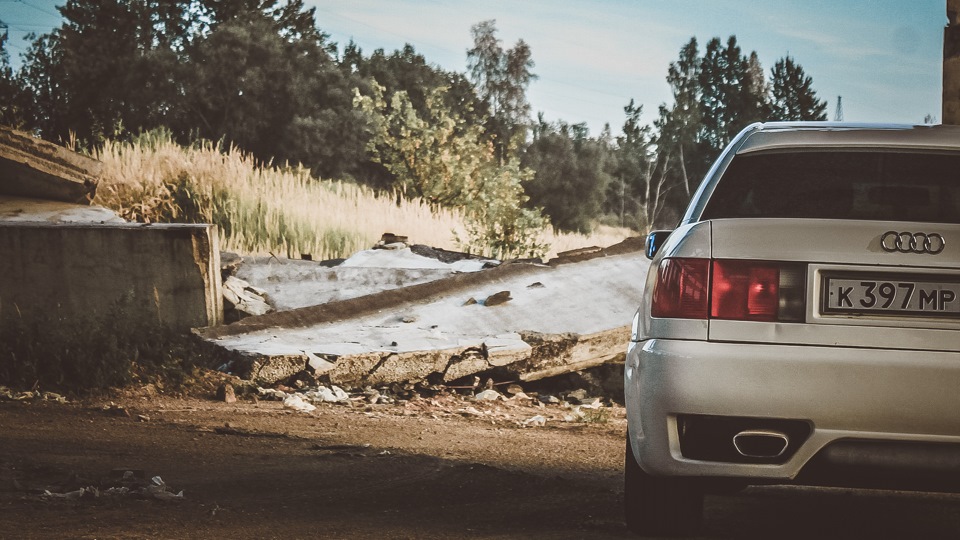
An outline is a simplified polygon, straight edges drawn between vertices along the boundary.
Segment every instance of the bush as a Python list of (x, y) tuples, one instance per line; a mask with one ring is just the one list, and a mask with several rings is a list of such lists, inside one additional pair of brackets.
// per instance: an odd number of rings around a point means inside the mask
[(126, 301), (120, 301), (103, 315), (84, 318), (67, 318), (57, 315), (45, 315), (30, 319), (8, 317), (0, 327), (0, 383), (15, 388), (36, 388), (80, 394), (121, 386), (137, 380), (146, 382), (163, 381), (175, 387), (180, 386), (194, 372), (200, 357), (197, 346), (192, 337), (144, 320), (129, 316)]

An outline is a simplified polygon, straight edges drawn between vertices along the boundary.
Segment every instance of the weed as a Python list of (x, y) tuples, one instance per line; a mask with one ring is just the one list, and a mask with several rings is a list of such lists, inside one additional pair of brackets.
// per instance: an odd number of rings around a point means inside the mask
[(120, 300), (100, 316), (66, 318), (57, 314), (46, 314), (31, 318), (7, 317), (0, 326), (0, 384), (21, 388), (37, 387), (49, 390), (82, 394), (126, 384), (136, 379), (147, 381), (164, 379), (172, 387), (182, 384), (195, 369), (201, 357), (191, 336), (178, 333), (149, 321), (131, 315), (128, 300)]
[[(422, 200), (398, 198), (394, 195), (379, 196), (371, 190), (350, 183), (313, 178), (304, 168), (263, 165), (236, 149), (201, 141), (186, 148), (176, 144), (168, 131), (156, 130), (140, 135), (128, 143), (108, 141), (93, 156), (103, 162), (103, 176), (94, 202), (112, 208), (127, 220), (142, 222), (199, 222), (216, 224), (220, 232), (220, 244), (223, 249), (248, 254), (283, 254), (297, 259), (302, 254), (311, 254), (315, 260), (345, 257), (373, 245), (385, 231), (403, 234), (418, 243), (454, 250), (460, 247), (457, 239), (467, 238), (470, 225), (461, 212), (431, 207)], [(630, 234), (630, 230), (601, 227), (593, 236), (545, 232), (532, 243), (552, 246), (548, 256), (557, 252), (593, 245), (605, 246), (618, 242)]]

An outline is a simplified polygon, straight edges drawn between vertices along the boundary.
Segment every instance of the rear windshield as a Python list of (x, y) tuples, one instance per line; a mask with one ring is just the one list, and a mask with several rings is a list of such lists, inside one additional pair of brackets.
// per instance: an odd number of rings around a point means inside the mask
[(860, 151), (835, 151), (811, 151), (746, 154), (735, 157), (718, 183), (701, 219), (757, 217), (762, 218), (805, 218), (960, 223), (960, 154)]

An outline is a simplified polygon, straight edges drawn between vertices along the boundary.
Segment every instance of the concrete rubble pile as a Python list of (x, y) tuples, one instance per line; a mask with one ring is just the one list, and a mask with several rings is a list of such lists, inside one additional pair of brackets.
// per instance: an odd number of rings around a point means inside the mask
[[(375, 249), (361, 252), (344, 261), (326, 262), (255, 259), (235, 265), (235, 274), (278, 311), (251, 316), (231, 324), (197, 330), (198, 335), (219, 347), (227, 361), (220, 368), (263, 387), (299, 378), (351, 389), (394, 383), (450, 384), (481, 373), (501, 380), (532, 381), (622, 360), (629, 337), (629, 325), (637, 304), (646, 268), (642, 239), (635, 238), (605, 249), (593, 248), (566, 253), (546, 263), (540, 261), (504, 262), (456, 257), (455, 253), (408, 245), (403, 237), (386, 237)], [(312, 306), (311, 299), (326, 299)]]
[[(622, 388), (622, 374), (612, 366), (592, 370), (542, 382), (522, 385), (509, 382), (495, 383), (491, 378), (481, 385), (481, 377), (474, 377), (471, 385), (463, 386), (434, 385), (425, 383), (395, 383), (375, 387), (369, 386), (347, 390), (336, 385), (305, 383), (303, 377), (297, 379), (293, 388), (280, 383), (270, 388), (260, 387), (249, 381), (237, 381), (223, 383), (217, 397), (226, 403), (276, 401), (287, 411), (306, 414), (324, 414), (323, 407), (344, 407), (360, 409), (368, 416), (389, 415), (441, 417), (464, 417), (528, 428), (543, 427), (548, 424), (605, 422), (622, 411), (612, 399), (597, 396), (618, 394), (612, 388)], [(243, 431), (229, 424), (217, 432), (239, 433)], [(237, 394), (233, 395), (233, 385), (237, 387)]]

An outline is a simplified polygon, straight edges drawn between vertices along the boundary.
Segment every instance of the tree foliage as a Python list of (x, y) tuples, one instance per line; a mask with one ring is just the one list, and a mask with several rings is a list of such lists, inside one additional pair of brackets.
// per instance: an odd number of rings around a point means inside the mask
[(499, 257), (542, 255), (546, 248), (536, 241), (545, 224), (538, 209), (523, 208), (527, 200), (522, 184), (530, 178), (533, 172), (522, 168), (515, 158), (502, 165), (495, 158), (492, 144), (482, 138), (482, 126), (468, 125), (452, 110), (446, 98), (447, 88), (434, 88), (424, 99), (425, 115), (419, 112), (405, 91), (396, 91), (388, 102), (384, 98), (383, 86), (374, 85), (371, 96), (362, 96), (358, 90), (354, 99), (358, 107), (373, 119), (373, 135), (368, 144), (368, 150), (374, 160), (381, 164), (395, 176), (399, 193), (408, 197), (419, 197), (432, 205), (459, 208), (465, 212), (469, 221), (469, 237), (460, 241), (466, 249)]
[(616, 156), (617, 162), (615, 177), (619, 186), (621, 223), (626, 223), (638, 230), (647, 230), (659, 221), (664, 210), (668, 204), (670, 191), (677, 188), (676, 184), (670, 185), (667, 173), (672, 170), (669, 165), (671, 160), (680, 160), (683, 155), (673, 156), (671, 152), (677, 150), (682, 151), (682, 147), (665, 145), (659, 149), (655, 143), (655, 136), (650, 126), (641, 124), (642, 106), (636, 105), (631, 101), (624, 109), (626, 118), (622, 129), (623, 135), (617, 138)]
[(605, 201), (607, 187), (610, 181), (607, 165), (611, 158), (609, 150), (601, 141), (589, 138), (585, 124), (568, 125), (562, 122), (554, 124), (547, 123), (541, 118), (534, 130), (533, 139), (523, 155), (523, 164), (536, 172), (527, 189), (533, 203), (543, 207), (554, 228), (561, 231), (589, 232)]
[(0, 122), (24, 127), (54, 141), (76, 137), (82, 144), (95, 145), (106, 137), (128, 139), (144, 131), (167, 129), (182, 144), (203, 138), (238, 147), (264, 161), (300, 163), (321, 176), (353, 179), (381, 190), (465, 210), (472, 220), (470, 237), (463, 241), (470, 249), (515, 254), (537, 251), (536, 234), (544, 225), (543, 208), (557, 231), (589, 232), (599, 218), (642, 229), (674, 223), (699, 182), (724, 146), (747, 124), (761, 119), (824, 120), (826, 103), (818, 99), (810, 78), (790, 55), (776, 62), (767, 79), (756, 52), (744, 52), (735, 36), (709, 39), (702, 51), (695, 37), (684, 44), (666, 72), (673, 102), (661, 105), (651, 125), (641, 123), (642, 107), (630, 101), (620, 135), (615, 137), (607, 130), (592, 138), (584, 125), (559, 120), (531, 122), (527, 88), (536, 78), (531, 47), (521, 39), (508, 49), (498, 37), (495, 20), (482, 21), (472, 27), (464, 73), (439, 68), (408, 44), (392, 53), (378, 49), (367, 55), (352, 41), (341, 50), (317, 27), (315, 10), (299, 0), (65, 0), (62, 26), (34, 39), (14, 72), (5, 49), (6, 33), (0, 34)]
[(792, 57), (787, 56), (777, 61), (771, 71), (771, 120), (823, 121), (827, 119), (826, 111), (827, 102), (819, 99), (812, 87), (812, 78), (806, 74), (801, 66), (794, 61)]
[(20, 106), (21, 94), (10, 63), (9, 55), (6, 49), (6, 44), (9, 38), (6, 25), (0, 19), (0, 124), (19, 127), (23, 120)]
[(481, 101), (487, 105), (490, 114), (486, 123), (486, 131), (493, 141), (498, 159), (503, 162), (509, 159), (509, 155), (525, 143), (531, 107), (526, 97), (526, 89), (537, 76), (531, 71), (534, 66), (530, 46), (521, 39), (510, 49), (503, 49), (500, 39), (496, 37), (495, 20), (486, 20), (471, 27), (474, 45), (468, 52), (468, 70)]

